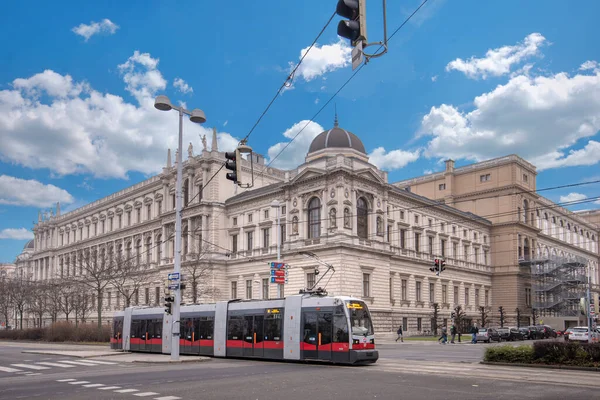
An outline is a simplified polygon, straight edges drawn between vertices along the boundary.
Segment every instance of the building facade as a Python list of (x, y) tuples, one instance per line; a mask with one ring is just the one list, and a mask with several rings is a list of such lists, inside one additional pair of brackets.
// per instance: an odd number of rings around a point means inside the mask
[[(215, 131), (212, 148), (195, 155), (191, 146), (184, 164), (182, 272), (188, 283), (198, 267), (202, 269), (199, 294), (185, 288), (185, 302), (230, 299), (261, 299), (277, 297), (277, 286), (270, 283), (270, 262), (276, 261), (279, 246), (282, 260), (289, 265), (289, 276), (281, 295), (316, 286), (325, 288), (330, 294), (357, 296), (368, 302), (377, 332), (394, 332), (400, 324), (408, 334), (432, 331), (435, 308), (439, 326), (447, 322), (453, 309), (460, 304), (466, 314), (466, 323), (480, 322), (482, 309), (490, 316), (497, 305), (531, 311), (531, 285), (522, 263), (537, 254), (560, 252), (588, 257), (594, 270), (594, 283), (598, 283), (598, 227), (580, 216), (557, 207), (535, 193), (535, 168), (516, 156), (456, 169), (450, 160), (445, 172), (392, 184), (388, 182), (387, 173), (370, 164), (364, 146), (357, 136), (339, 127), (336, 120), (334, 127), (315, 137), (303, 164), (294, 170), (281, 170), (267, 166), (262, 156), (253, 154), (251, 160), (242, 160), (242, 180), (248, 183), (254, 170), (254, 188), (243, 190), (226, 180), (224, 171), (211, 178), (226, 160), (218, 149)], [(169, 153), (163, 173), (73, 211), (40, 216), (34, 228), (35, 238), (17, 263), (17, 275), (36, 281), (67, 280), (83, 275), (81, 262), (114, 253), (141, 266), (145, 284), (137, 289), (131, 304), (156, 305), (163, 301), (166, 276), (173, 269), (175, 206), (175, 170)], [(109, 320), (113, 312), (125, 306), (122, 294), (109, 284), (102, 292), (103, 316)], [(445, 258), (447, 268), (439, 277), (430, 271), (435, 258)], [(331, 264), (335, 270), (327, 272), (323, 264)], [(94, 321), (96, 313), (92, 312), (88, 320)]]

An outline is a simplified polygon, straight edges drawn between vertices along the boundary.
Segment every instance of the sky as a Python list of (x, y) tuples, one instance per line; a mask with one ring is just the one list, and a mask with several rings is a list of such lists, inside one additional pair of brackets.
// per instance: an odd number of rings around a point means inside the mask
[[(204, 125), (184, 124), (184, 143), (202, 149), (201, 136), (206, 135), (210, 147), (212, 127), (217, 129), (220, 150), (230, 150), (245, 136), (334, 12), (337, 0), (307, 0), (300, 3), (272, 0), (233, 3), (185, 1), (170, 3), (147, 0), (88, 2), (84, 8), (76, 1), (47, 2), (30, 0), (3, 4), (0, 22), (0, 110), (0, 262), (12, 262), (30, 238), (38, 213), (60, 202), (62, 212), (72, 210), (141, 181), (159, 172), (166, 162), (167, 148), (176, 149), (177, 115), (153, 109), (155, 95), (166, 94), (173, 103), (204, 110), (208, 119)], [(302, 163), (312, 138), (332, 126), (336, 107), (340, 126), (360, 136), (373, 164), (388, 172), (390, 183), (443, 170), (445, 160), (452, 157), (458, 166), (515, 153), (538, 166), (537, 189), (600, 180), (600, 48), (597, 44), (600, 2), (583, 0), (572, 6), (558, 0), (497, 2), (431, 0), (389, 40), (387, 54), (370, 60), (336, 96), (336, 92), (353, 75), (350, 44), (335, 33), (341, 17), (335, 16), (295, 73), (292, 83), (279, 95), (247, 142), (274, 166), (290, 170)], [(600, 184), (589, 184), (542, 192), (554, 202), (582, 201), (570, 210), (600, 208)], [(392, 34), (423, 0), (388, 1), (387, 34)], [(367, 1), (367, 29), (370, 44), (383, 40), (382, 6), (380, 1)], [(312, 119), (334, 94), (334, 98)]]

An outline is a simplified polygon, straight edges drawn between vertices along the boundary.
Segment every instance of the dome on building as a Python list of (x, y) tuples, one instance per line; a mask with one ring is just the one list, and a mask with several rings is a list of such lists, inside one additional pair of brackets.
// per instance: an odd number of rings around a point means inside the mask
[(365, 148), (361, 140), (354, 134), (339, 127), (338, 125), (337, 114), (334, 123), (334, 128), (321, 133), (312, 141), (308, 152), (311, 153), (330, 148), (348, 148), (356, 150), (364, 154), (366, 154)]
[(34, 249), (34, 240), (31, 240), (27, 242), (23, 249), (25, 250), (30, 249)]

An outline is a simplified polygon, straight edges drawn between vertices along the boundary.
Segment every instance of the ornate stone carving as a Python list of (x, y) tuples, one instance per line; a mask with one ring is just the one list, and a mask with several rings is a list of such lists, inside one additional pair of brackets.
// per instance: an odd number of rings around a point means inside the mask
[(292, 219), (292, 233), (293, 235), (297, 235), (298, 233), (298, 217), (296, 216), (295, 215)]
[(345, 208), (344, 209), (344, 228), (351, 229), (351, 213), (349, 208), (347, 207)]
[(330, 197), (333, 198), (335, 197), (335, 189), (331, 189), (330, 193)]
[(295, 197), (293, 200), (293, 206), (296, 207), (297, 205), (297, 200)]
[(336, 208), (331, 208), (329, 214), (330, 224), (330, 228), (336, 228), (337, 226), (337, 213)]
[(349, 192), (347, 188), (346, 187), (344, 194), (345, 198), (349, 198)]

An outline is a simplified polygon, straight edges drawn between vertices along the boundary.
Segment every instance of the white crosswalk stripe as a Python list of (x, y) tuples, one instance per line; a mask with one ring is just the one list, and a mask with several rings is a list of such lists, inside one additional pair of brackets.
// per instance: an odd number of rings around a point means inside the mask
[(78, 361), (66, 360), (62, 360), (58, 362), (64, 363), (76, 365), (85, 366), (97, 366), (100, 364), (97, 364), (85, 361)]
[(89, 388), (93, 388), (105, 386), (104, 384), (86, 384), (88, 385), (83, 385), (83, 387)]
[(119, 393), (130, 393), (137, 392), (140, 390), (136, 389), (123, 389), (119, 390), (115, 390), (114, 392)]
[(82, 360), (82, 362), (97, 364), (106, 365), (114, 365), (118, 363), (113, 362), (103, 361), (97, 360), (93, 360), (85, 359), (87, 360)]
[(11, 373), (16, 372), (21, 372), (21, 370), (15, 368), (5, 367), (0, 366), (0, 371), (3, 372), (7, 372)]
[(159, 393), (153, 392), (144, 392), (142, 393), (135, 393), (134, 396), (142, 397), (146, 397), (155, 395), (159, 395)]
[(66, 379), (62, 379), (56, 381), (58, 382), (67, 382), (76, 381), (76, 379), (70, 378)]
[(69, 384), (76, 385), (80, 385), (87, 384), (91, 383), (88, 381), (77, 381), (73, 382), (69, 382)]
[(51, 368), (43, 366), (28, 364), (11, 364), (11, 366), (28, 369), (39, 370), (44, 370), (49, 369)]
[(181, 399), (180, 397), (172, 396), (162, 396), (164, 397), (159, 397), (153, 399), (155, 400), (177, 400)]
[(122, 387), (116, 386), (109, 386), (105, 387), (100, 387), (97, 389), (102, 390), (108, 390), (119, 389)]
[(73, 368), (76, 366), (72, 365), (63, 364), (51, 362), (37, 362), (36, 364), (47, 366), (63, 368)]

